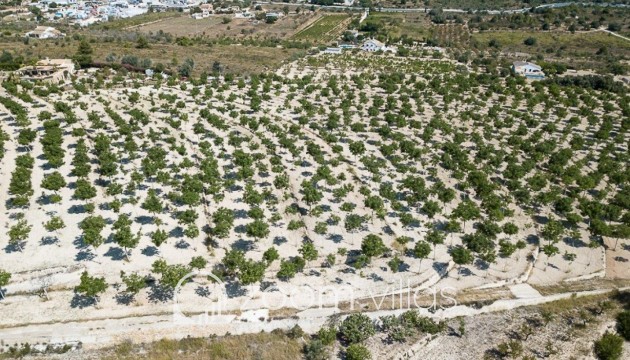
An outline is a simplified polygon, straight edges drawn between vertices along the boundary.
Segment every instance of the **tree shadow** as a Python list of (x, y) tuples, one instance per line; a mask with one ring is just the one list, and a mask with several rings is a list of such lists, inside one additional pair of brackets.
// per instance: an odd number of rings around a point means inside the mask
[(247, 290), (243, 287), (242, 287), (240, 283), (236, 282), (227, 282), (225, 285), (226, 293), (228, 298), (234, 298), (238, 297), (243, 296), (247, 293)]
[(123, 292), (125, 293), (120, 293), (115, 296), (115, 297), (117, 304), (123, 305), (127, 305), (131, 304), (134, 300), (135, 296), (133, 295), (135, 294)]
[(241, 238), (233, 243), (230, 247), (234, 250), (239, 250), (247, 252), (248, 251), (253, 249), (255, 244), (254, 243), (254, 242), (250, 240), (246, 240)]
[(198, 286), (195, 290), (195, 292), (198, 296), (206, 298), (210, 296), (211, 292), (208, 286)]
[(151, 216), (142, 215), (135, 217), (134, 221), (135, 220), (138, 223), (142, 225), (148, 225), (153, 223), (153, 217)]
[(436, 272), (442, 276), (444, 276), (447, 272), (448, 267), (448, 263), (444, 262), (439, 262), (435, 261), (437, 262), (433, 262), (432, 267)]
[[(22, 242), (15, 244), (8, 244), (4, 249), (7, 254), (18, 252), (20, 252), (21, 254), (20, 245), (23, 249), (23, 247), (26, 242), (22, 241), (24, 242)], [(19, 244), (20, 246), (18, 246)]]
[(176, 248), (179, 249), (186, 249), (190, 247), (191, 245), (186, 240), (180, 239), (175, 245)]
[(151, 257), (156, 255), (159, 253), (159, 249), (157, 247), (150, 245), (148, 246), (147, 246), (143, 249), (142, 249), (141, 253), (146, 256)]
[(71, 307), (77, 309), (75, 308), (81, 309), (95, 305), (97, 303), (97, 299), (92, 297), (88, 297), (83, 295), (77, 294), (75, 294), (71, 301)]
[(182, 227), (178, 226), (177, 226), (169, 232), (169, 236), (175, 238), (180, 238), (184, 236), (183, 230)]
[(119, 247), (109, 247), (108, 251), (103, 255), (106, 257), (111, 257), (112, 260), (117, 261), (123, 260), (125, 258), (125, 254), (123, 250)]
[(243, 209), (238, 209), (240, 210), (236, 210), (232, 213), (234, 213), (234, 218), (237, 219), (246, 219), (248, 218), (247, 211)]
[(95, 254), (89, 249), (85, 248), (85, 249), (80, 250), (75, 257), (75, 261), (90, 261), (96, 258), (96, 254)]
[(278, 246), (283, 244), (284, 243), (288, 242), (288, 239), (286, 237), (282, 236), (275, 236), (273, 240), (273, 244)]
[(581, 248), (587, 246), (587, 244), (583, 241), (581, 239), (565, 238), (564, 237), (563, 241), (565, 244), (571, 247), (577, 248)]
[(149, 288), (148, 297), (149, 301), (153, 302), (153, 303), (170, 301), (174, 295), (174, 289), (170, 287), (164, 286), (160, 284), (154, 284)]
[(343, 237), (342, 235), (338, 234), (330, 234), (328, 237), (328, 239), (333, 241), (334, 243), (338, 244), (342, 242), (344, 238)]
[(40, 241), (40, 245), (51, 245), (56, 244), (59, 242), (59, 238), (55, 236), (43, 236)]
[(541, 239), (537, 236), (533, 234), (529, 234), (526, 238), (526, 242), (531, 245), (535, 245), (539, 244), (540, 240)]

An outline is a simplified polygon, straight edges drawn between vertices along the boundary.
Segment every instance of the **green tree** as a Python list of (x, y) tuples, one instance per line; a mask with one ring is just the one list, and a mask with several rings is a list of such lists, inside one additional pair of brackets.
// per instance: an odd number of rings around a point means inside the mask
[(372, 234), (368, 234), (363, 240), (361, 245), (361, 249), (362, 253), (369, 257), (377, 257), (383, 255), (386, 250), (387, 249), (382, 240), (379, 236)]
[(108, 286), (106, 282), (104, 277), (99, 278), (90, 276), (87, 271), (84, 271), (80, 278), (80, 284), (74, 288), (75, 292), (82, 295), (92, 299), (96, 301), (99, 294), (105, 292)]
[(83, 68), (90, 66), (92, 63), (92, 56), (93, 50), (91, 46), (87, 40), (81, 40), (78, 47), (77, 51), (73, 57), (73, 60), (78, 63), (79, 66)]
[(67, 185), (63, 175), (56, 171), (52, 173), (47, 175), (46, 174), (42, 181), (41, 186), (43, 188), (54, 192), (58, 192), (59, 190)]
[(11, 226), (8, 233), (9, 237), (9, 245), (17, 247), (21, 252), (23, 249), (23, 244), (28, 238), (32, 229), (32, 225), (29, 225), (25, 219), (19, 219), (16, 225)]
[(97, 193), (96, 188), (90, 184), (88, 180), (81, 178), (76, 181), (76, 185), (74, 193), (74, 198), (80, 200), (86, 201), (95, 197), (96, 197)]
[(126, 214), (121, 214), (117, 220), (113, 225), (113, 229), (116, 231), (113, 234), (113, 239), (119, 246), (123, 247), (127, 260), (129, 259), (130, 249), (134, 249), (139, 244), (140, 238), (140, 234), (133, 234), (131, 230), (131, 226), (132, 222)]
[(453, 260), (458, 266), (458, 275), (460, 274), (461, 266), (463, 265), (472, 264), (474, 259), (473, 255), (471, 251), (463, 247), (458, 245), (451, 250), (451, 255)]
[(420, 268), (421, 268), (422, 260), (423, 259), (427, 258), (431, 252), (431, 248), (430, 244), (424, 241), (418, 241), (415, 245), (413, 251), (413, 253), (415, 257), (420, 259), (421, 260), (420, 264)]
[(437, 245), (439, 245), (443, 244), (445, 239), (445, 235), (444, 233), (440, 231), (435, 229), (431, 229), (427, 234), (425, 238), (425, 240), (433, 245), (434, 255), (433, 257), (435, 260), (436, 256), (436, 249)]
[(318, 256), (318, 252), (313, 243), (309, 241), (307, 241), (302, 244), (302, 247), (298, 250), (306, 262), (316, 260)]
[(246, 231), (247, 235), (253, 237), (257, 240), (266, 237), (269, 233), (269, 228), (268, 224), (261, 220), (254, 220), (254, 221), (246, 225)]
[(266, 263), (263, 261), (256, 262), (252, 260), (248, 260), (241, 263), (239, 267), (239, 271), (238, 276), (239, 282), (243, 285), (250, 285), (262, 281), (266, 267)]
[(143, 209), (151, 213), (155, 220), (156, 214), (157, 214), (163, 211), (163, 204), (157, 195), (156, 191), (153, 189), (149, 189), (147, 197), (141, 206)]
[(106, 224), (105, 219), (101, 216), (89, 216), (79, 223), (79, 227), (83, 232), (83, 243), (89, 246), (91, 246), (95, 249), (101, 245), (105, 241), (101, 233), (104, 228)]
[(51, 219), (44, 224), (45, 229), (50, 232), (55, 232), (61, 229), (65, 228), (65, 224), (61, 217), (59, 216), (52, 216)]
[(125, 286), (125, 293), (132, 296), (136, 295), (143, 289), (147, 287), (147, 280), (145, 276), (142, 276), (136, 273), (127, 274), (122, 270), (120, 274), (122, 282)]
[(2, 290), (2, 288), (8, 284), (11, 278), (11, 274), (8, 272), (2, 269), (0, 269), (0, 298), (4, 299), (4, 293)]
[(263, 254), (263, 260), (267, 261), (268, 266), (270, 264), (279, 258), (278, 250), (274, 247), (270, 247), (270, 248), (266, 250)]
[(206, 267), (207, 265), (207, 260), (201, 256), (195, 256), (197, 257), (193, 257), (190, 262), (189, 265), (191, 268), (200, 270)]

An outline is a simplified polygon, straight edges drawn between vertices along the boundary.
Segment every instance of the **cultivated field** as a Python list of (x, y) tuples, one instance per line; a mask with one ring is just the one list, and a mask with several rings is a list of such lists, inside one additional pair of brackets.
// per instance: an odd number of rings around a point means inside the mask
[(299, 40), (322, 43), (326, 43), (336, 38), (345, 30), (350, 19), (349, 15), (324, 15), (313, 23), (307, 26), (294, 35), (292, 39)]
[(246, 37), (265, 39), (275, 38), (280, 39), (285, 39), (290, 37), (303, 26), (314, 19), (318, 15), (310, 12), (305, 12), (298, 14), (291, 14), (280, 18), (272, 24), (268, 24), (264, 21), (233, 18), (232, 15), (219, 15), (197, 20), (187, 16), (174, 18), (137, 27), (138, 31), (149, 34), (156, 33), (160, 31), (177, 37), (184, 36), (194, 37), (195, 36), (201, 36), (210, 38), (233, 37), (233, 38)]
[[(189, 82), (149, 79), (100, 71), (82, 72), (65, 88), (8, 81), (0, 88), (1, 180), (0, 267), (11, 274), (0, 303), (0, 337), (6, 344), (81, 341), (85, 347), (111, 345), (128, 339), (138, 342), (183, 336), (268, 331), (301, 323), (307, 332), (315, 332), (352, 300), (403, 291), (401, 285), (422, 297), (434, 289), (447, 291), (455, 299), (467, 292), (495, 288), (509, 298), (538, 293), (537, 289), (594, 278), (612, 277), (627, 278), (629, 204), (628, 179), (628, 88), (603, 77), (531, 83), (521, 78), (467, 72), (450, 60), (347, 54), (340, 56), (319, 56), (286, 64), (278, 70), (244, 78)], [(192, 316), (221, 307), (225, 322), (201, 326), (177, 324), (172, 317), (174, 296), (184, 314)], [(193, 270), (201, 272), (179, 286), (178, 281)], [(477, 310), (466, 307), (454, 310), (464, 316)]]

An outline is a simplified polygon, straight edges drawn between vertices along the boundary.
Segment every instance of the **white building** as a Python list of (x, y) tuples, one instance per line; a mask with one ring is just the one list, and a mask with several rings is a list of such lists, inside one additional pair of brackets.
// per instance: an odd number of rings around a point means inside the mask
[(361, 47), (362, 50), (371, 52), (375, 52), (380, 50), (382, 51), (387, 46), (381, 42), (377, 40), (371, 39), (369, 39), (365, 41)]
[(397, 48), (393, 47), (389, 47), (387, 46), (383, 43), (377, 40), (371, 39), (369, 39), (365, 41), (361, 47), (362, 51), (374, 52), (378, 51), (389, 52), (395, 52)]
[(515, 74), (524, 76), (531, 79), (544, 79), (545, 75), (541, 67), (533, 63), (521, 61), (515, 61), (512, 66), (512, 70)]
[(326, 49), (322, 52), (329, 54), (341, 54), (342, 52), (342, 48), (338, 47), (330, 47)]
[(25, 37), (37, 38), (42, 39), (47, 39), (64, 37), (66, 35), (53, 27), (37, 26), (35, 29), (25, 34)]

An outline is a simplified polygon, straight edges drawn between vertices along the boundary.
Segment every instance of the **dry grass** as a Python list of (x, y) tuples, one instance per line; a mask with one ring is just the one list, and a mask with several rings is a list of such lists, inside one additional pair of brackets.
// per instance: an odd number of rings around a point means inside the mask
[(103, 359), (112, 360), (128, 360), (141, 358), (151, 360), (179, 359), (184, 360), (211, 359), (240, 360), (244, 359), (279, 360), (302, 359), (301, 353), (302, 345), (298, 340), (289, 338), (282, 331), (276, 331), (269, 333), (264, 333), (229, 336), (214, 339), (202, 338), (187, 338), (180, 340), (168, 340), (164, 339), (157, 342), (142, 346), (133, 344), (129, 342), (125, 342), (107, 351), (107, 355), (103, 356)]
[[(225, 66), (225, 71), (241, 74), (257, 73), (279, 67), (283, 62), (301, 53), (299, 49), (284, 49), (273, 47), (261, 47), (234, 45), (215, 45), (211, 46), (200, 44), (189, 46), (182, 46), (175, 44), (154, 44), (148, 49), (135, 49), (135, 43), (129, 42), (99, 42), (92, 43), (94, 61), (105, 62), (108, 54), (114, 54), (119, 58), (125, 55), (133, 55), (140, 59), (147, 58), (152, 60), (153, 64), (162, 63), (168, 67), (177, 67), (171, 63), (175, 58), (179, 64), (189, 57), (195, 61), (195, 73), (199, 74), (203, 71), (211, 71), (212, 65), (216, 60)], [(0, 48), (10, 50), (29, 58), (71, 58), (76, 52), (78, 41), (63, 42), (63, 46), (58, 46), (52, 41), (31, 41), (27, 46), (22, 42), (0, 42)]]
[[(603, 47), (607, 48), (610, 53), (623, 55), (627, 54), (630, 49), (630, 42), (603, 32), (576, 33), (564, 32), (515, 31), (486, 31), (488, 32), (473, 33), (472, 39), (482, 46), (486, 46), (493, 39), (497, 40), (504, 51), (513, 51), (533, 53), (544, 53), (550, 49), (554, 52), (560, 50), (567, 56), (572, 56), (589, 57), (596, 53), (599, 49)], [(532, 37), (536, 39), (536, 45), (532, 46), (528, 46), (524, 44), (525, 39)]]
[[(196, 20), (187, 16), (183, 17), (172, 18), (138, 27), (135, 29), (145, 33), (156, 33), (161, 30), (166, 33), (169, 33), (177, 37), (182, 36), (201, 36), (209, 38), (234, 37), (238, 38), (248, 37), (262, 39), (285, 39), (291, 36), (306, 23), (308, 23), (315, 15), (309, 12), (298, 14), (293, 14), (282, 17), (272, 24), (268, 24), (263, 21), (259, 21), (244, 19), (238, 19), (225, 16), (213, 16), (208, 18)], [(229, 23), (224, 23), (223, 18), (230, 19)]]

